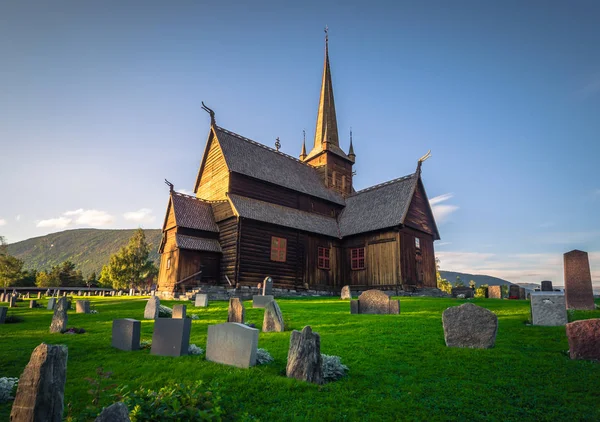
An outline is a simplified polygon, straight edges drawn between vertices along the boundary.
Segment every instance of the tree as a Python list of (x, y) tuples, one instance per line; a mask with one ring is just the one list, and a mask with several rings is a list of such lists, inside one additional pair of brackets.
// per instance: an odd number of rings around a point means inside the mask
[(88, 288), (92, 286), (96, 286), (98, 283), (96, 272), (95, 271), (91, 273), (86, 280), (85, 283)]
[(101, 274), (101, 283), (106, 283), (110, 280), (113, 288), (118, 289), (132, 288), (141, 286), (145, 282), (152, 282), (152, 278), (156, 276), (157, 270), (152, 261), (148, 259), (150, 247), (146, 240), (145, 234), (142, 229), (137, 229), (129, 241), (128, 245), (124, 247), (117, 253), (110, 257), (110, 261), (107, 267), (106, 274)]
[(23, 276), (23, 261), (15, 257), (8, 254), (7, 245), (4, 237), (0, 235), (0, 284), (6, 291), (6, 288), (15, 285)]
[(476, 288), (476, 284), (474, 280), (470, 280), (469, 282), (469, 286), (471, 289), (475, 289)]
[(483, 284), (476, 288), (474, 296), (477, 298), (484, 298), (487, 296), (488, 284)]
[(57, 274), (52, 271), (48, 272), (49, 271), (39, 271), (36, 276), (36, 280), (35, 284), (39, 287), (60, 287), (60, 280), (57, 276)]
[(460, 276), (456, 276), (456, 282), (454, 283), (454, 287), (465, 287), (465, 285), (463, 281), (461, 280)]
[(447, 293), (451, 293), (451, 289), (452, 289), (451, 283), (447, 280), (441, 277), (439, 270), (440, 265), (439, 264), (440, 260), (436, 258), (436, 275), (437, 285), (438, 289)]
[(508, 297), (509, 288), (508, 285), (501, 285), (501, 289), (502, 297), (506, 298), (507, 297)]
[(98, 284), (102, 287), (112, 288), (113, 286), (113, 281), (110, 275), (110, 270), (109, 265), (104, 265), (102, 268), (100, 276), (98, 280)]

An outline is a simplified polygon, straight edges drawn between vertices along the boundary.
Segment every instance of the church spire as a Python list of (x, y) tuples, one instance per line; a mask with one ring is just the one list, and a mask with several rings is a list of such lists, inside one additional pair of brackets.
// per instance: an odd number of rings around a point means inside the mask
[(339, 143), (337, 123), (332, 83), (328, 51), (328, 29), (326, 26), (325, 31), (325, 56), (320, 97), (314, 143), (314, 149), (326, 149), (325, 143), (332, 144), (339, 147)]
[(307, 155), (306, 150), (306, 133), (304, 129), (303, 131), (303, 141), (302, 148), (300, 156), (299, 155), (300, 160), (304, 160), (305, 159)]
[(355, 161), (355, 158), (356, 156), (354, 152), (353, 145), (352, 133), (352, 129), (350, 129), (350, 144), (349, 148), (348, 157), (353, 161)]

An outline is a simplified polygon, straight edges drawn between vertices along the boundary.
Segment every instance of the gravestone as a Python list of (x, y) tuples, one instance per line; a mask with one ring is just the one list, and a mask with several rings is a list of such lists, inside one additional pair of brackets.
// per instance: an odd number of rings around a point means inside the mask
[(265, 296), (272, 295), (273, 283), (273, 281), (271, 277), (266, 277), (263, 282), (262, 285), (262, 295)]
[(17, 299), (17, 297), (11, 295), (9, 298), (9, 307), (11, 308), (16, 307)]
[(106, 407), (105, 407), (94, 421), (95, 422), (130, 422), (129, 413), (126, 405), (122, 402), (118, 402)]
[(82, 296), (83, 293), (80, 289), (78, 292), (78, 296)]
[(322, 358), (320, 351), (320, 337), (318, 333), (313, 333), (310, 326), (305, 326), (301, 332), (295, 330), (291, 333), (290, 340), (290, 345), (288, 353), (286, 369), (286, 377), (292, 378), (317, 384), (323, 384)]
[(352, 298), (351, 290), (349, 285), (345, 285), (347, 286), (343, 286), (341, 291), (340, 298), (342, 300), (351, 300)]
[(459, 295), (464, 295), (464, 298), (474, 298), (474, 290), (469, 287), (463, 287), (465, 286), (461, 287), (455, 287), (451, 289), (451, 294), (453, 298), (455, 298)]
[(112, 347), (126, 351), (131, 351), (140, 349), (141, 325), (140, 321), (133, 319), (119, 319), (113, 320), (112, 329)]
[(570, 359), (584, 359), (600, 361), (600, 319), (588, 319), (573, 322), (566, 324), (566, 333), (568, 338)]
[(90, 302), (87, 300), (77, 300), (76, 303), (76, 313), (80, 313), (89, 314), (90, 312)]
[(566, 303), (567, 309), (586, 310), (591, 310), (595, 309), (589, 261), (587, 253), (579, 250), (574, 250), (564, 254), (564, 278)]
[(36, 308), (37, 306), (37, 301), (35, 300), (31, 300), (29, 304), (29, 308)]
[(541, 291), (553, 291), (553, 288), (552, 281), (551, 281), (546, 280), (541, 282)]
[(520, 295), (519, 291), (520, 287), (518, 285), (512, 284), (509, 287), (509, 298), (512, 299), (518, 299)]
[(527, 293), (525, 288), (521, 287), (519, 289), (519, 299), (522, 300), (526, 300), (527, 298)]
[(40, 292), (38, 292), (37, 299), (41, 299), (42, 297), (42, 293)]
[(254, 295), (253, 298), (253, 308), (265, 308), (268, 303), (273, 300), (274, 300), (274, 296), (272, 295)]
[(196, 294), (195, 299), (195, 306), (198, 307), (207, 307), (208, 305), (208, 295), (206, 294)]
[(6, 317), (7, 313), (7, 308), (5, 307), (0, 307), (0, 324), (4, 324), (5, 322)]
[(245, 322), (245, 309), (243, 305), (239, 298), (231, 298), (229, 301), (228, 313), (228, 317), (227, 322), (232, 322), (244, 324)]
[(19, 379), (17, 390), (9, 419), (14, 422), (31, 421), (58, 422), (62, 421), (64, 405), (64, 393), (68, 352), (67, 345), (48, 345), (43, 343), (35, 348), (28, 363)]
[(179, 319), (186, 318), (186, 305), (174, 305), (173, 307), (172, 318)]
[(59, 333), (67, 329), (67, 324), (68, 320), (67, 311), (67, 301), (66, 297), (62, 297), (57, 301), (56, 310), (55, 308), (50, 328), (50, 333)]
[(282, 314), (280, 309), (276, 301), (272, 299), (265, 308), (264, 315), (262, 330), (264, 332), (284, 332), (284, 322)]
[(4, 293), (0, 293), (0, 302), (5, 302), (5, 295)]
[(159, 317), (159, 313), (160, 301), (158, 297), (150, 297), (146, 305), (144, 313), (144, 319), (158, 319)]
[(239, 323), (225, 323), (221, 324), (208, 326), (208, 334), (206, 352), (206, 359), (210, 361), (243, 368), (247, 368), (255, 365), (256, 359), (258, 340), (258, 330)]
[(549, 326), (564, 326), (568, 321), (564, 294), (551, 292), (535, 292), (531, 294), (531, 309), (532, 325)]
[(27, 292), (24, 297), (25, 299), (29, 299), (30, 298), (30, 294), (31, 293)]
[(495, 286), (488, 286), (488, 298), (494, 298), (501, 299), (502, 297), (502, 293), (501, 286), (497, 285), (493, 285)]
[(392, 300), (384, 293), (382, 291), (373, 289), (374, 290), (368, 290), (362, 293), (358, 298), (358, 300), (351, 300), (351, 313), (356, 314), (400, 314), (400, 300)]
[(53, 298), (49, 298), (47, 306), (47, 310), (53, 310), (55, 308), (56, 304), (56, 299), (52, 297)]
[(444, 311), (442, 317), (445, 340), (447, 347), (480, 348), (489, 348), (494, 347), (498, 324), (498, 318), (494, 313), (484, 308), (475, 305), (471, 303), (467, 303), (459, 306), (449, 308)]
[(155, 355), (176, 357), (188, 354), (189, 342), (191, 330), (191, 318), (178, 319), (166, 318), (157, 318), (154, 324), (154, 330), (152, 339), (151, 354)]

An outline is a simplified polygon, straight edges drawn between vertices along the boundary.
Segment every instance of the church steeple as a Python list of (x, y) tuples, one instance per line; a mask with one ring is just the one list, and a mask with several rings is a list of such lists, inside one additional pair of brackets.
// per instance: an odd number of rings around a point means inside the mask
[(304, 129), (303, 131), (303, 141), (302, 148), (300, 156), (299, 155), (300, 160), (304, 160), (305, 159), (307, 155), (306, 150), (306, 133)]

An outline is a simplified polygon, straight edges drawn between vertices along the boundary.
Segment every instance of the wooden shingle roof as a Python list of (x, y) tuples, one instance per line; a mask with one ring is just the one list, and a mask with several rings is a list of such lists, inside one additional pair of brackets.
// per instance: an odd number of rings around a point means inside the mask
[(176, 234), (175, 237), (177, 247), (181, 249), (201, 251), (223, 253), (219, 242), (217, 239), (209, 239), (189, 236), (180, 234)]
[(194, 197), (176, 192), (171, 192), (171, 202), (175, 216), (176, 226), (218, 233), (219, 229), (215, 221), (212, 208), (210, 203)]

